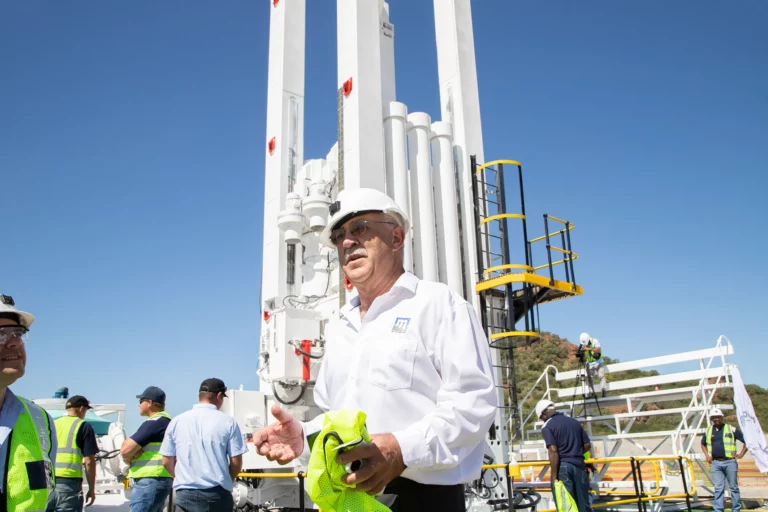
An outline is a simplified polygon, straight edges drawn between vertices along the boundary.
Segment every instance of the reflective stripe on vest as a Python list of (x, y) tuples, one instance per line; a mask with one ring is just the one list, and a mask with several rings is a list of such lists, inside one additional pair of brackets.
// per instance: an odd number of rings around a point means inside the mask
[(45, 511), (49, 496), (55, 488), (55, 480), (51, 461), (52, 435), (48, 414), (37, 405), (19, 397), (24, 409), (17, 420), (10, 435), (10, 445), (7, 475), (5, 475), (6, 505), (8, 511)]
[[(596, 362), (599, 358), (594, 355), (594, 352), (588, 351), (586, 352), (585, 353), (585, 359), (587, 363), (591, 363)], [(590, 339), (589, 343), (585, 346), (587, 346), (587, 348), (593, 348), (593, 341), (590, 337)]]
[[(734, 458), (736, 454), (737, 449), (734, 429), (729, 424), (724, 424), (722, 433), (722, 437), (724, 448), (726, 458)], [(713, 426), (709, 426), (707, 430), (706, 437), (708, 446), (711, 454), (713, 453), (712, 446), (713, 448), (712, 441)]]
[(57, 435), (57, 439), (59, 444), (55, 464), (55, 473), (57, 477), (66, 478), (82, 478), (83, 460), (82, 452), (77, 446), (77, 434), (85, 421), (75, 416), (63, 416), (55, 420)]
[[(161, 447), (162, 443), (158, 442), (152, 442), (143, 447), (141, 455), (132, 462), (128, 474), (128, 478), (172, 478), (169, 472), (163, 467), (162, 462), (163, 458), (159, 451)], [(166, 411), (162, 411), (150, 417), (147, 421), (154, 421), (160, 418), (166, 418), (170, 420), (171, 416)]]

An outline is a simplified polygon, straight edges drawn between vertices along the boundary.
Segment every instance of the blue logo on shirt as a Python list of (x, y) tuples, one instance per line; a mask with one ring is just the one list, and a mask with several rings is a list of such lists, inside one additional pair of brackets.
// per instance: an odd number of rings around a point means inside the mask
[(395, 321), (392, 330), (392, 332), (401, 334), (405, 333), (408, 327), (411, 318), (406, 318), (398, 317)]

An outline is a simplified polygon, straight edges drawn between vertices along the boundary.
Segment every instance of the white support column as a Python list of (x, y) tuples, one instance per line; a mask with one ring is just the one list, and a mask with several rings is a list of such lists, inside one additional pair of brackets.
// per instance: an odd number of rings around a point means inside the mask
[(339, 164), (343, 166), (343, 189), (370, 188), (385, 191), (386, 181), (383, 120), (380, 3), (376, 0), (337, 0), (338, 86), (340, 90), (347, 84), (348, 93), (343, 98), (342, 132), (343, 136), (343, 154)]
[(285, 296), (287, 291), (287, 249), (283, 234), (278, 228), (277, 218), (290, 188), (290, 177), (297, 173), (303, 162), (304, 86), (305, 52), (305, 0), (289, 0), (269, 4), (270, 14), (267, 107), (267, 139), (264, 143), (265, 155), (265, 191), (263, 245), (263, 269), (269, 269), (262, 272), (262, 297), (266, 299)]
[(480, 305), (475, 290), (477, 279), (476, 269), (478, 268), (473, 205), (472, 180), (470, 165), (470, 156), (475, 155), (479, 164), (484, 162), (480, 109), (470, 0), (434, 0), (435, 21), (442, 120), (452, 123), (455, 158), (459, 175), (460, 193), (463, 211), (461, 220), (463, 231), (462, 249), (464, 261), (465, 280), (467, 284), (466, 299), (473, 303), (479, 315)]
[(411, 201), (412, 221), (414, 225), (414, 269), (418, 277), (430, 281), (439, 281), (439, 271), (437, 253), (437, 236), (435, 224), (435, 215), (430, 154), (430, 118), (428, 114), (419, 112), (408, 115), (408, 135), (411, 193)]
[(404, 268), (408, 271), (413, 271), (413, 251), (412, 247), (413, 217), (410, 210), (406, 137), (407, 123), (407, 106), (397, 102), (390, 102), (384, 112), (385, 134), (385, 146), (387, 158), (387, 192), (395, 201), (411, 220), (411, 227), (406, 234), (404, 253)]
[(382, 101), (385, 106), (396, 100), (395, 69), (394, 36), (394, 25), (390, 23), (389, 14), (389, 4), (383, 0), (379, 0), (380, 30), (381, 72), (382, 94)]
[(434, 174), (434, 191), (435, 207), (438, 235), (439, 280), (446, 284), (454, 291), (459, 294), (463, 293), (457, 201), (455, 173), (453, 156), (452, 133), (450, 125), (444, 122), (434, 122), (431, 127), (431, 144)]

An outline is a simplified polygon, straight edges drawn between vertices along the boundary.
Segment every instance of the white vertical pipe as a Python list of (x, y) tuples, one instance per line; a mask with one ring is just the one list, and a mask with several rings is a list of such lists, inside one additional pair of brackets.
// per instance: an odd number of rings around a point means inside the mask
[(386, 183), (383, 124), (381, 41), (381, 21), (379, 1), (337, 0), (337, 16), (338, 88), (342, 89), (345, 83), (351, 83), (351, 91), (343, 99), (342, 125), (343, 131), (343, 154), (340, 160), (344, 166), (344, 189), (372, 188), (384, 192)]
[(412, 113), (407, 116), (408, 122), (409, 161), (411, 174), (412, 216), (414, 227), (414, 266), (417, 276), (427, 281), (439, 281), (439, 276), (437, 252), (437, 240), (430, 157), (430, 116), (425, 113)]
[(431, 146), (434, 172), (435, 208), (439, 239), (438, 250), (440, 281), (448, 285), (452, 290), (461, 295), (463, 291), (462, 271), (460, 256), (459, 223), (458, 224), (456, 182), (455, 178), (451, 126), (445, 122), (436, 122), (431, 125)]
[(463, 234), (462, 247), (465, 264), (464, 270), (467, 287), (465, 298), (473, 305), (480, 316), (480, 300), (474, 289), (478, 279), (477, 270), (478, 266), (473, 205), (472, 176), (470, 156), (475, 155), (479, 164), (484, 163), (483, 141), (471, 6), (471, 0), (434, 0), (435, 32), (437, 47), (439, 81), (442, 119), (452, 123), (453, 133), (454, 156), (460, 180), (459, 191), (462, 202), (462, 216)]
[[(411, 221), (413, 227), (413, 217), (410, 210), (408, 179), (408, 170), (406, 139), (407, 119), (407, 108), (405, 104), (397, 102), (389, 102), (385, 107), (383, 116), (385, 125), (385, 148), (387, 167), (387, 189), (388, 193), (406, 214)], [(406, 234), (404, 253), (404, 267), (406, 271), (413, 271), (412, 226)]]

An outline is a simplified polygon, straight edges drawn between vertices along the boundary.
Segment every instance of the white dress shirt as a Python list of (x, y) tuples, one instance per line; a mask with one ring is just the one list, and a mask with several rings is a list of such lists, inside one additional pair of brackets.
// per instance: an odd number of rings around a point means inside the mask
[[(484, 440), (494, 419), (498, 400), (493, 377), (490, 352), (486, 336), (472, 306), (444, 284), (420, 280), (406, 271), (389, 292), (376, 298), (361, 322), (358, 297), (341, 310), (341, 317), (334, 336), (328, 340), (314, 392), (315, 401), (322, 410), (356, 409), (367, 413), (367, 427), (371, 434), (392, 433), (399, 443), (407, 469), (401, 476), (425, 484), (452, 485), (479, 479), (484, 451)], [(320, 431), (323, 415), (305, 425), (305, 432), (309, 434)]]

